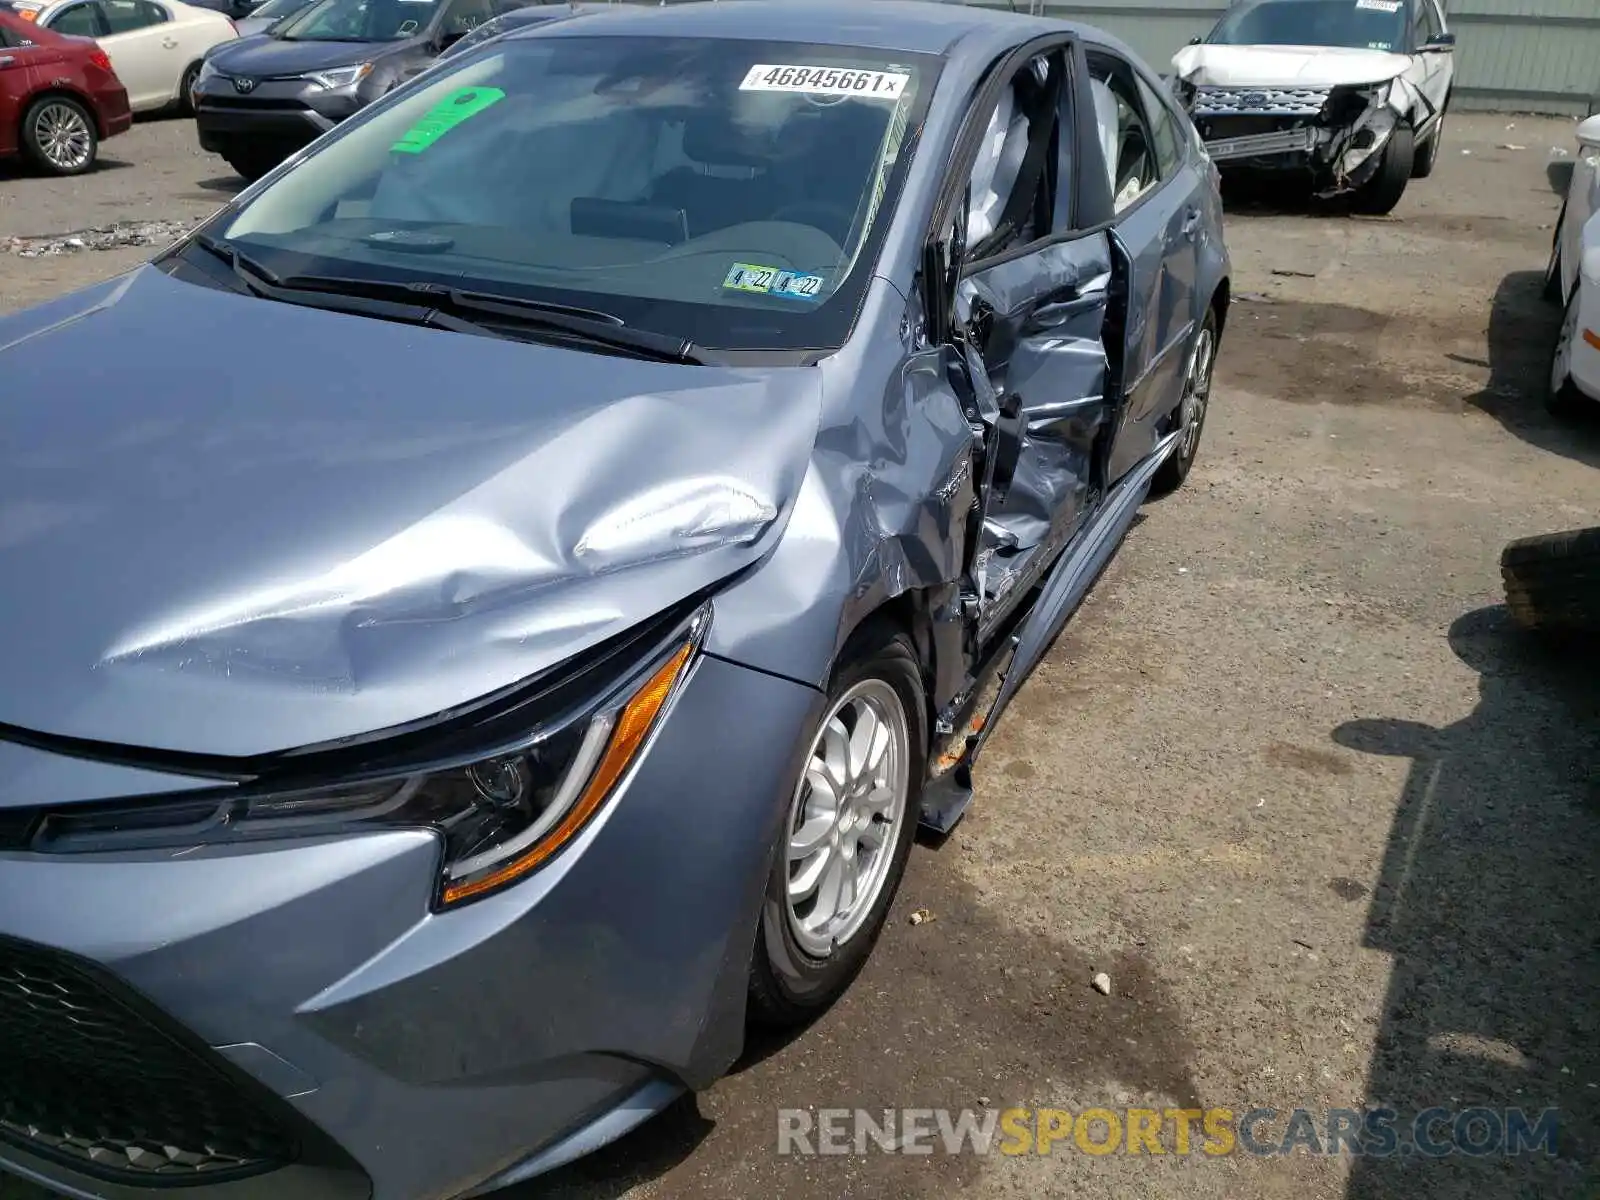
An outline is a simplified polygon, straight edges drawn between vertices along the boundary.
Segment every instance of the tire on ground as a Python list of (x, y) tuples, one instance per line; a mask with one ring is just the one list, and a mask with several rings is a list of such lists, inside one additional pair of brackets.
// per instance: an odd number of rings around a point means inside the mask
[(1399, 202), (1411, 178), (1415, 157), (1414, 133), (1408, 126), (1400, 125), (1393, 130), (1382, 152), (1383, 156), (1374, 175), (1355, 192), (1352, 201), (1353, 211), (1371, 215), (1385, 215), (1391, 212)]
[[(94, 168), (98, 158), (99, 140), (95, 118), (82, 103), (68, 96), (57, 94), (49, 94), (38, 98), (27, 109), (20, 126), (22, 147), (28, 159), (41, 170), (57, 176), (71, 176), (85, 173)], [(89, 141), (87, 158), (80, 166), (65, 169), (51, 161), (38, 141), (37, 117), (42, 109), (54, 105), (63, 105), (76, 111), (83, 120)]]
[(929, 743), (925, 688), (910, 637), (884, 622), (870, 621), (850, 637), (840, 656), (828, 689), (827, 713), (852, 688), (871, 678), (891, 685), (904, 708), (908, 735), (906, 750), (907, 787), (904, 818), (892, 847), (887, 873), (871, 910), (855, 933), (821, 959), (802, 949), (789, 924), (787, 901), (791, 807), (786, 807), (756, 934), (749, 988), (749, 1019), (756, 1025), (774, 1028), (794, 1027), (812, 1020), (842, 995), (868, 958), (887, 919), (915, 839)]
[(1519, 626), (1551, 634), (1600, 633), (1600, 527), (1592, 527), (1519, 539), (1508, 544), (1501, 555), (1501, 569), (1508, 608)]

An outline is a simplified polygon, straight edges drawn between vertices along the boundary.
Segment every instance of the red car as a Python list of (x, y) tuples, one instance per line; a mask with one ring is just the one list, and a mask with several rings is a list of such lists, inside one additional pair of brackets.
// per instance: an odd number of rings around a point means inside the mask
[(126, 131), (133, 122), (127, 95), (107, 56), (93, 40), (57, 34), (23, 19), (0, 0), (0, 158), (20, 153), (50, 175), (76, 175), (93, 167), (100, 140)]

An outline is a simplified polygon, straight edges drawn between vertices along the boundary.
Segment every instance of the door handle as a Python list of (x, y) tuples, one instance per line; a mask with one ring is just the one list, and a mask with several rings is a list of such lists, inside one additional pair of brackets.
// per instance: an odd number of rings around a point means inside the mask
[(1199, 227), (1201, 216), (1199, 208), (1191, 207), (1187, 212), (1182, 227), (1182, 232), (1185, 237), (1192, 238)]
[(170, 38), (168, 38), (163, 40), (162, 44), (164, 48), (171, 49), (177, 48), (178, 42)]

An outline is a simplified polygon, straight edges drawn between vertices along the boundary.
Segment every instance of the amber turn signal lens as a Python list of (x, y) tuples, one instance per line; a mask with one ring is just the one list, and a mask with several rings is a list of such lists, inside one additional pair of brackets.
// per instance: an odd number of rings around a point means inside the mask
[(693, 645), (685, 643), (636, 691), (615, 718), (610, 737), (589, 781), (571, 809), (551, 831), (525, 853), (486, 876), (444, 888), (443, 901), (446, 906), (498, 888), (530, 872), (551, 857), (586, 825), (627, 769), (648, 736), (666, 702), (692, 658)]

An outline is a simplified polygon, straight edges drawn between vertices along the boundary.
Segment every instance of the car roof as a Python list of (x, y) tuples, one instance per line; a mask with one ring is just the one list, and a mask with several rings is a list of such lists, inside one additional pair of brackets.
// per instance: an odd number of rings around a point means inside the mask
[(1081, 29), (1072, 23), (1029, 16), (1000, 9), (925, 0), (703, 0), (657, 7), (620, 4), (601, 21), (565, 21), (528, 31), (528, 36), (622, 36), (705, 37), (782, 41), (944, 55), (965, 39), (977, 35), (996, 36), (1010, 30), (1020, 42), (1040, 32)]

